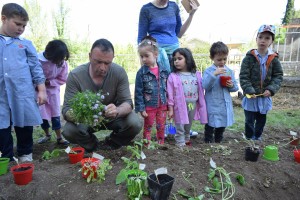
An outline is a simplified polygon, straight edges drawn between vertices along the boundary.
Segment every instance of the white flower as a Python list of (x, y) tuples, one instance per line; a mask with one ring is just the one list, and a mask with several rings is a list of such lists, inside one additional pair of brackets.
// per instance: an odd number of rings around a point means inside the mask
[(94, 119), (98, 119), (99, 118), (98, 115), (93, 115), (93, 116)]
[(102, 114), (102, 112), (99, 112), (98, 115), (101, 116)]
[(104, 99), (106, 97), (103, 95), (101, 95), (101, 99)]

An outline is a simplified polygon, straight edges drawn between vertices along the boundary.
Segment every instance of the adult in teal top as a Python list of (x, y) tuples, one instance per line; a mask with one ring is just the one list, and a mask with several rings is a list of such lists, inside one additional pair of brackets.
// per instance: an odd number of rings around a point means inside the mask
[[(7, 157), (13, 160), (13, 138), (11, 134), (12, 125), (16, 133), (17, 143), (17, 152), (20, 162), (32, 161), (33, 141), (33, 126), (40, 125), (42, 121), (38, 105), (44, 104), (47, 99), (45, 84), (45, 79), (42, 68), (37, 56), (37, 53), (31, 41), (19, 37), (24, 31), (29, 19), (26, 10), (19, 5), (14, 3), (9, 3), (2, 6), (1, 17), (2, 25), (0, 29), (0, 92), (1, 96), (0, 101), (0, 150), (2, 153), (2, 157)], [(37, 93), (35, 91), (36, 87)]]
[(163, 62), (164, 64), (168, 63), (168, 66), (171, 60), (172, 54), (175, 49), (179, 48), (179, 42), (178, 38), (181, 38), (186, 31), (190, 25), (193, 17), (197, 9), (196, 3), (192, 0), (191, 1), (192, 10), (189, 14), (189, 16), (183, 25), (180, 16), (180, 10), (178, 6), (175, 2), (167, 0), (153, 0), (153, 1), (142, 6), (139, 16), (138, 31), (138, 35), (137, 42), (140, 43), (145, 36), (149, 35), (155, 38), (160, 48), (158, 62)]

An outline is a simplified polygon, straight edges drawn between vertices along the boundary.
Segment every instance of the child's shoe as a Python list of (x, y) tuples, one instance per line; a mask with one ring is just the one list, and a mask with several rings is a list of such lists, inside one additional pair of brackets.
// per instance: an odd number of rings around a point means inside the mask
[(43, 137), (38, 140), (38, 144), (42, 144), (47, 142), (51, 140), (51, 135), (45, 135), (47, 136)]
[(192, 138), (196, 138), (198, 134), (198, 132), (190, 130), (190, 137)]
[(18, 158), (18, 161), (22, 163), (23, 162), (32, 162), (33, 161), (32, 157), (32, 153), (24, 155), (23, 155)]

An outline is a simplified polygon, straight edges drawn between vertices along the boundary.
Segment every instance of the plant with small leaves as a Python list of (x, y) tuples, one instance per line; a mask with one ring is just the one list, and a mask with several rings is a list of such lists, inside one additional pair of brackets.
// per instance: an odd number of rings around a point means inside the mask
[(110, 95), (108, 93), (106, 94), (102, 94), (101, 91), (95, 93), (88, 90), (85, 91), (76, 93), (72, 99), (70, 101), (70, 105), (71, 109), (70, 112), (73, 118), (75, 119), (76, 123), (80, 123), (85, 124), (91, 126), (97, 131), (97, 127), (100, 127), (104, 125), (107, 120), (104, 115), (105, 109), (106, 111), (106, 107), (102, 102), (106, 95)]
[(102, 183), (105, 179), (106, 172), (111, 169), (112, 169), (112, 167), (110, 163), (110, 159), (103, 159), (100, 164), (93, 162), (86, 162), (82, 168), (82, 171), (84, 175), (88, 175), (87, 177), (87, 181), (88, 183), (97, 181), (98, 183)]
[(66, 150), (62, 149), (54, 149), (51, 153), (47, 150), (43, 153), (42, 158), (42, 159), (47, 160), (52, 159), (50, 158), (55, 158), (60, 156), (60, 153), (64, 152)]

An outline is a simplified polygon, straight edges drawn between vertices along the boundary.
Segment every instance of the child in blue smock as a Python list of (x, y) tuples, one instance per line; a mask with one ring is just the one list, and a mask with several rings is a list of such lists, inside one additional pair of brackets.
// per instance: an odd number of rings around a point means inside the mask
[[(204, 140), (206, 143), (210, 143), (214, 142), (219, 143), (223, 140), (223, 134), (227, 126), (231, 126), (234, 122), (234, 115), (233, 111), (232, 98), (230, 93), (238, 91), (238, 85), (235, 79), (234, 73), (226, 64), (229, 51), (227, 46), (222, 42), (216, 42), (211, 45), (210, 51), (210, 57), (213, 62), (213, 64), (204, 71), (203, 80), (203, 87), (205, 90), (205, 98), (207, 107), (208, 117), (208, 124), (205, 125)], [(226, 75), (230, 80), (221, 81)], [(221, 85), (222, 81), (224, 85)]]
[[(45, 79), (41, 65), (37, 57), (37, 53), (31, 41), (25, 39), (20, 36), (24, 31), (29, 19), (28, 15), (25, 9), (19, 5), (14, 3), (3, 4), (1, 15), (2, 25), (0, 29), (0, 90), (1, 94), (0, 103), (0, 150), (2, 153), (2, 157), (6, 157), (12, 160), (14, 155), (13, 148), (13, 138), (11, 132), (12, 127), (14, 127), (17, 141), (17, 153), (20, 162), (32, 161), (33, 141), (33, 126), (42, 124), (42, 120), (39, 110), (39, 106), (45, 103), (47, 99), (45, 84)], [(36, 87), (37, 93), (35, 91)]]

